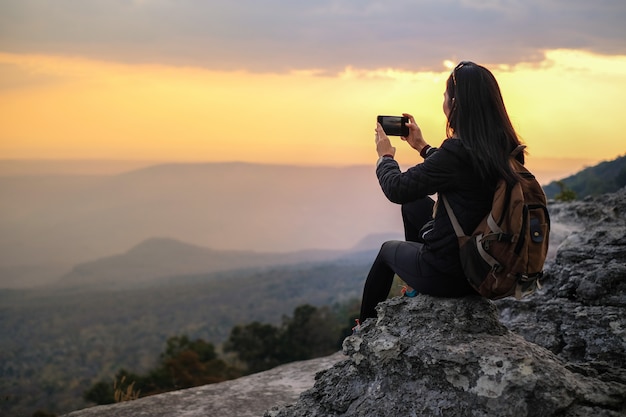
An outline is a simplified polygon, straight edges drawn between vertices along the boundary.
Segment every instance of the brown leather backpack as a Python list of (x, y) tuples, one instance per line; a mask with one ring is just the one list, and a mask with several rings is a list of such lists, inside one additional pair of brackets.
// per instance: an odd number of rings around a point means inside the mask
[(535, 176), (513, 157), (525, 147), (520, 146), (511, 153), (511, 166), (523, 179), (510, 188), (504, 180), (499, 181), (495, 191), (491, 211), (469, 237), (465, 234), (445, 196), (441, 196), (459, 241), (461, 262), (466, 276), (473, 287), (483, 296), (492, 299), (497, 299), (513, 295), (518, 299), (533, 292), (540, 287), (539, 279), (543, 276), (543, 268), (548, 249), (550, 224), (545, 195)]

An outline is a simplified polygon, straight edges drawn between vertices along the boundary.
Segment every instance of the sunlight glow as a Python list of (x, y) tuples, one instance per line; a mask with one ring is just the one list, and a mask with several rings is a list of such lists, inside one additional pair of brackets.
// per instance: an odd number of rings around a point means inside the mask
[[(444, 85), (453, 61), (445, 61), (441, 72), (413, 72), (384, 68), (372, 71), (349, 67), (334, 77), (320, 70), (298, 71), (284, 74), (210, 71), (201, 68), (148, 65), (127, 65), (58, 56), (5, 54), (0, 54), (0, 72), (5, 80), (0, 83), (0, 158), (101, 158), (155, 160), (245, 161), (271, 163), (347, 165), (369, 163), (376, 158), (373, 142), (376, 115), (410, 113), (415, 116), (429, 142), (437, 146), (445, 137), (445, 120), (441, 108)], [(539, 64), (522, 64), (494, 69), (514, 124), (533, 156), (608, 160), (626, 152), (617, 120), (621, 120), (624, 108), (621, 103), (626, 91), (626, 56), (600, 56), (580, 51), (556, 50), (547, 52), (545, 61)], [(393, 138), (400, 163), (412, 164), (420, 160), (399, 138)]]

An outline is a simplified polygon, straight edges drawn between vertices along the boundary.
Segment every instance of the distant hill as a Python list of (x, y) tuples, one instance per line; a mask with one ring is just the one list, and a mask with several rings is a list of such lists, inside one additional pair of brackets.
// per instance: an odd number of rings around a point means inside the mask
[(162, 279), (177, 276), (199, 274), (208, 274), (221, 271), (227, 271), (334, 260), (359, 252), (376, 250), (383, 241), (402, 237), (390, 234), (367, 236), (351, 250), (345, 251), (321, 250), (311, 250), (281, 253), (268, 253), (251, 251), (217, 250), (189, 244), (171, 238), (152, 238), (144, 241), (124, 253), (87, 262), (76, 265), (71, 271), (60, 278), (56, 285), (67, 286), (86, 286), (113, 289), (131, 288), (151, 282), (157, 282)]
[[(606, 161), (592, 167), (588, 167), (577, 173), (561, 180), (562, 184), (567, 188), (575, 192), (578, 199), (581, 199), (589, 195), (597, 195), (605, 193), (615, 192), (626, 185), (626, 154), (611, 161)], [(558, 181), (554, 181), (543, 187), (547, 197), (551, 199), (561, 192), (561, 187)]]
[(347, 250), (369, 235), (403, 230), (398, 206), (389, 202), (381, 192), (372, 166), (330, 167), (283, 166), (240, 163), (187, 163), (158, 165), (114, 175), (0, 176), (0, 287), (19, 287), (20, 283), (49, 282), (68, 272), (72, 266), (107, 257), (115, 257), (154, 237), (164, 237), (215, 250), (236, 250), (260, 252), (293, 252), (312, 249), (329, 250)]

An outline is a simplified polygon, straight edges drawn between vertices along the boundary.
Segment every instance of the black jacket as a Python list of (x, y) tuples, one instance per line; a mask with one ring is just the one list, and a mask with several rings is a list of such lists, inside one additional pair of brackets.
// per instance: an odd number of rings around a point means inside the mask
[[(464, 147), (461, 139), (449, 138), (444, 141), (439, 149), (431, 154), (424, 162), (409, 169), (403, 173), (394, 159), (385, 157), (378, 166), (376, 172), (379, 182), (384, 193), (390, 201), (401, 204), (410, 202), (437, 193), (446, 195), (449, 202), (466, 234), (471, 234), (480, 222), (488, 213), (491, 207), (496, 184), (496, 179), (483, 181), (472, 167), (468, 149)], [(459, 258), (458, 241), (443, 203), (437, 205), (432, 231), (425, 235), (421, 259), (439, 272), (449, 275), (463, 274)]]

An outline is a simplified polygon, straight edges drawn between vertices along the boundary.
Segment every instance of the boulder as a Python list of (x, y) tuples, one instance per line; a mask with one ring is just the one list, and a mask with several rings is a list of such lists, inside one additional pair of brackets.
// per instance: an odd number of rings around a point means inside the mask
[(555, 257), (546, 264), (543, 288), (532, 296), (522, 300), (510, 298), (497, 301), (501, 320), (510, 329), (530, 341), (549, 349), (563, 360), (579, 366), (585, 366), (602, 378), (619, 379), (622, 383), (626, 382), (626, 187), (618, 192), (569, 203), (552, 204), (549, 208), (553, 223), (561, 228), (568, 227), (572, 230), (558, 246)]
[(493, 302), (479, 297), (448, 299), (419, 295), (414, 298), (394, 298), (378, 305), (378, 319), (369, 319), (351, 336), (344, 340), (344, 352), (349, 358), (318, 374), (315, 385), (303, 393), (295, 404), (269, 410), (264, 417), (405, 416), (488, 417), (551, 416), (568, 417), (593, 415), (611, 417), (623, 416), (626, 411), (626, 385), (616, 381), (603, 381), (575, 367), (570, 367), (554, 353), (510, 331), (499, 321), (497, 309)]
[(345, 339), (344, 350), (350, 358), (319, 374), (313, 388), (303, 393), (296, 404), (267, 411), (265, 417), (310, 416), (538, 416), (626, 416), (626, 195), (626, 187), (617, 192), (568, 203), (551, 203), (549, 209), (552, 221), (550, 256), (546, 264), (542, 290), (520, 301), (510, 298), (493, 302), (477, 298), (443, 299), (421, 296), (413, 300), (404, 298), (390, 300), (379, 304), (379, 319), (367, 321), (358, 333)]

